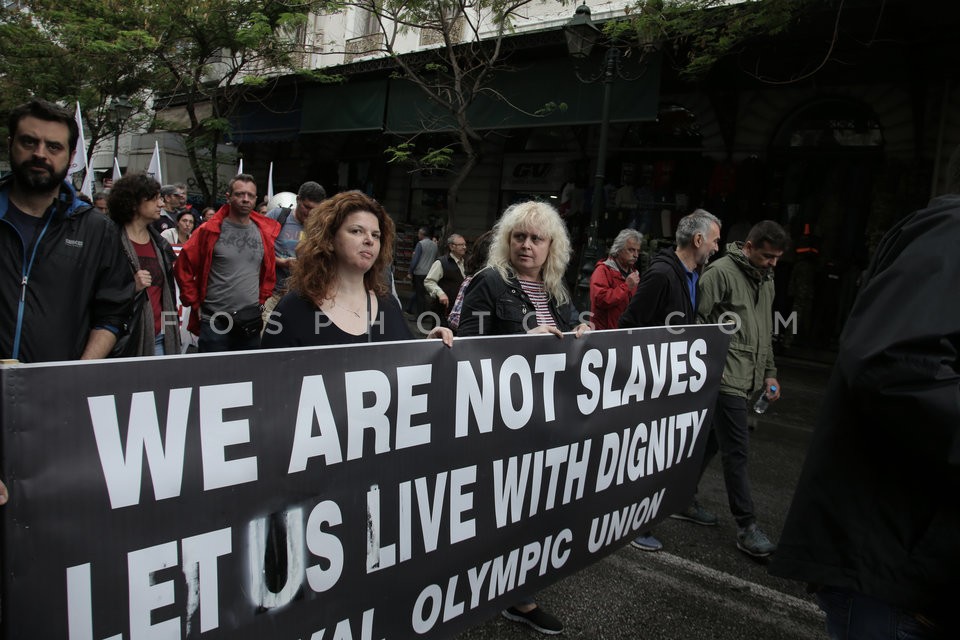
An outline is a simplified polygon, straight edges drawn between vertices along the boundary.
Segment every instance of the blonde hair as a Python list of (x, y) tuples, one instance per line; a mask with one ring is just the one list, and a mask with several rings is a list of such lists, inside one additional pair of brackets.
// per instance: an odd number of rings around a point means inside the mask
[(525, 201), (509, 206), (494, 226), (492, 243), (490, 249), (487, 266), (497, 270), (505, 281), (517, 277), (516, 271), (510, 261), (510, 242), (512, 233), (519, 230), (526, 230), (551, 240), (546, 260), (542, 266), (540, 275), (548, 296), (561, 306), (570, 302), (570, 296), (564, 283), (564, 277), (571, 253), (571, 245), (566, 228), (557, 210), (548, 203), (540, 201)]

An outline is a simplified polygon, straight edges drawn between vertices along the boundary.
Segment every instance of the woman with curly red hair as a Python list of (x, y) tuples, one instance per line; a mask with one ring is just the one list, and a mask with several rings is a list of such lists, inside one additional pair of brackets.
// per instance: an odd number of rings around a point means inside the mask
[[(396, 300), (390, 295), (384, 275), (392, 259), (395, 230), (393, 221), (377, 201), (358, 191), (342, 192), (325, 200), (311, 213), (304, 227), (303, 237), (296, 249), (297, 256), (288, 281), (289, 290), (269, 318), (262, 340), (262, 348), (273, 348), (343, 344), (411, 339), (412, 335)], [(427, 337), (441, 337), (448, 346), (453, 342), (450, 329), (436, 328)]]

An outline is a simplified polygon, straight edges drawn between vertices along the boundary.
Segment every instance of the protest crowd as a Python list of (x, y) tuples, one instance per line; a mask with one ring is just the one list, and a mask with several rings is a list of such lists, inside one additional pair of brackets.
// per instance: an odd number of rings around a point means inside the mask
[[(471, 239), (456, 231), (421, 227), (407, 273), (394, 273), (395, 223), (380, 202), (357, 190), (330, 195), (318, 182), (303, 182), (290, 206), (263, 208), (255, 177), (241, 172), (230, 180), (220, 209), (186, 208), (186, 185), (163, 185), (144, 173), (129, 173), (86, 204), (65, 177), (79, 134), (72, 114), (40, 99), (17, 107), (9, 116), (11, 174), (0, 179), (0, 358), (26, 363), (171, 355), (434, 339), (456, 351), (456, 337), (550, 334), (561, 340), (588, 340), (595, 331), (719, 323), (727, 327), (730, 340), (700, 474), (719, 456), (730, 514), (738, 531), (730, 543), (750, 558), (772, 559), (770, 573), (807, 583), (824, 613), (830, 638), (958, 638), (954, 606), (960, 593), (960, 346), (960, 320), (956, 300), (960, 266), (955, 247), (960, 231), (960, 196), (945, 196), (905, 219), (882, 241), (846, 326), (814, 439), (780, 541), (770, 539), (754, 506), (748, 472), (750, 434), (747, 417), (759, 393), (774, 403), (782, 394), (772, 343), (773, 274), (779, 260), (792, 246), (787, 232), (775, 221), (757, 222), (741, 240), (721, 248), (722, 220), (700, 208), (679, 220), (672, 245), (659, 249), (640, 271), (645, 236), (637, 228), (625, 228), (595, 265), (589, 284), (589, 308), (577, 308), (565, 278), (574, 252), (561, 214), (548, 202), (526, 201), (509, 205), (489, 231)], [(547, 635), (564, 632), (563, 611), (544, 611), (533, 592), (522, 592), (501, 615)], [(721, 516), (706, 510), (693, 493), (686, 507), (670, 516), (696, 526), (715, 526)], [(653, 526), (633, 539), (634, 548), (655, 553), (664, 546)], [(900, 430), (910, 424), (920, 432), (906, 456)], [(883, 464), (895, 450), (903, 461), (899, 470)], [(12, 498), (2, 484), (0, 505)]]

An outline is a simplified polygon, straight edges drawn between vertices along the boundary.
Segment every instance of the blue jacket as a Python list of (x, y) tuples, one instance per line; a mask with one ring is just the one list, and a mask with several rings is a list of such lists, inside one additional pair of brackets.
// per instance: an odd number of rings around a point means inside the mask
[(9, 193), (12, 176), (0, 179), (0, 358), (13, 358), (25, 362), (35, 362), (79, 359), (93, 328), (103, 328), (116, 331), (128, 318), (134, 293), (133, 277), (121, 247), (117, 226), (109, 218), (78, 199), (71, 185), (64, 183), (56, 201), (45, 214), (32, 246), (27, 247), (16, 227), (6, 218), (9, 205)]

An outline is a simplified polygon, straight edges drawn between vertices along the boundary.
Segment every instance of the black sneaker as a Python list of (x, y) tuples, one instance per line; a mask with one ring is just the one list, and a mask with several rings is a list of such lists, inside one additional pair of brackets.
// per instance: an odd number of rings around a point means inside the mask
[(718, 521), (717, 516), (711, 512), (705, 509), (695, 500), (683, 511), (669, 515), (671, 518), (686, 521), (705, 526), (715, 526)]
[(544, 611), (541, 607), (537, 606), (528, 612), (522, 612), (515, 607), (511, 607), (501, 611), (501, 615), (505, 618), (509, 620), (525, 624), (537, 631), (544, 634), (551, 635), (561, 634), (564, 628), (562, 621)]
[(754, 523), (746, 527), (738, 530), (737, 539), (737, 545), (738, 549), (751, 556), (757, 558), (766, 558), (776, 551), (776, 545), (770, 541), (766, 534)]

